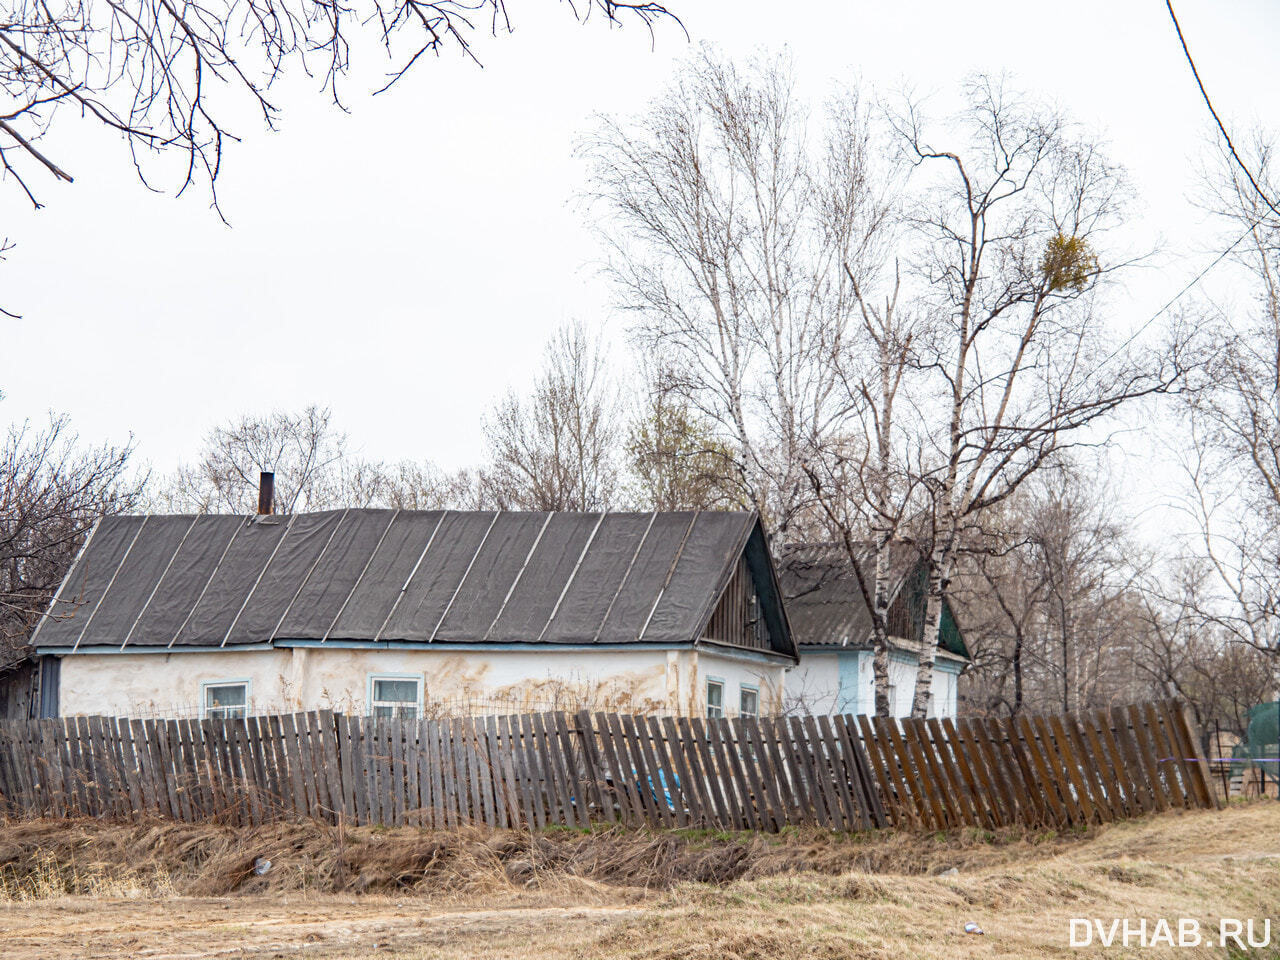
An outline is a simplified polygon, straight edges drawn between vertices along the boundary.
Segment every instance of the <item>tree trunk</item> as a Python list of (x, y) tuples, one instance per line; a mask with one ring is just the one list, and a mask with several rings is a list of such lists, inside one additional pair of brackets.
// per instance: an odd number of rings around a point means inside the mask
[(887, 628), (887, 612), (889, 604), (889, 546), (887, 533), (879, 530), (876, 534), (876, 550), (874, 576), (873, 623), (873, 664), (875, 715), (885, 717), (893, 715), (889, 699), (889, 670), (890, 652)]
[(942, 583), (941, 564), (935, 561), (930, 563), (930, 568), (923, 634), (923, 643), (919, 656), (911, 716), (917, 718), (926, 718), (928, 711), (940, 631), (942, 607)]
[(1024, 633), (1020, 627), (1015, 627), (1015, 641), (1012, 662), (1012, 666), (1014, 681), (1014, 701), (1011, 715), (1018, 716), (1021, 712), (1024, 698), (1022, 657), (1024, 644)]

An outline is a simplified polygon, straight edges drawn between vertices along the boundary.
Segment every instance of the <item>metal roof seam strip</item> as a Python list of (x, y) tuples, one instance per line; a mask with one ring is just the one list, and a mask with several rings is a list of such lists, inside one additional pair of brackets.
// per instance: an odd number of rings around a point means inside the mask
[(103, 518), (99, 517), (93, 524), (84, 542), (79, 549), (71, 566), (60, 582), (51, 600), (47, 611), (41, 615), (39, 622), (28, 643), (33, 647), (38, 636), (45, 622), (49, 619), (56, 616), (56, 605), (60, 600), (64, 586), (70, 581), (94, 536), (102, 522)]
[(451, 597), (427, 641), (429, 643), (434, 641), (440, 627), (447, 616), (463, 586), (499, 517), (503, 511), (495, 511), (494, 515), (473, 556), (469, 562)]
[(617, 588), (606, 609), (595, 634), (592, 639), (593, 643), (598, 642), (604, 626), (616, 602), (627, 582), (637, 559), (658, 516), (658, 512), (654, 511), (651, 515), (648, 523), (618, 584)]
[(397, 609), (414, 577), (417, 573), (423, 560), (431, 547), (436, 535), (450, 511), (443, 510), (424, 547), (391, 606), (389, 611), (374, 637), (375, 641), (380, 640), (383, 633)]
[(578, 572), (587, 553), (591, 546), (600, 527), (608, 512), (602, 511), (567, 580), (559, 595), (546, 623), (538, 635), (536, 642), (540, 642), (554, 620), (564, 599)]
[(487, 640), (502, 615), (542, 538), (555, 511), (549, 511), (546, 518), (505, 596), (493, 620), (481, 640)]
[(695, 513), (688, 526), (672, 560), (662, 585), (636, 638), (638, 642), (642, 640), (644, 634), (647, 629), (656, 610), (670, 583), (688, 540), (689, 536), (701, 513)]
[(351, 509), (346, 507), (325, 544), (307, 571), (286, 608), (268, 636), (269, 640), (274, 638), (287, 617), (298, 597), (309, 581), (310, 577), (327, 551), (346, 517)]
[(327, 638), (345, 610), (371, 565), (373, 559), (384, 541), (387, 534), (401, 511), (398, 507), (393, 513), (387, 525), (375, 546), (371, 551), (361, 571), (348, 594), (321, 639), (322, 644)]
[(245, 515), (242, 523), (234, 530), (225, 547), (191, 609), (180, 625), (167, 647), (174, 646), (207, 592), (207, 591), (239, 533), (249, 521), (251, 515)]
[(250, 589), (246, 595), (229, 626), (219, 647), (225, 647), (231, 633), (243, 612), (247, 607), (266, 573), (277, 554), (287, 539), (288, 534), (298, 514), (292, 514), (286, 523), (285, 528), (275, 546), (271, 552)]
[(149, 512), (144, 518), (124, 554), (118, 562), (116, 568), (85, 623), (72, 649), (77, 649), (84, 636), (105, 599), (113, 586), (120, 571), (150, 518)]
[(134, 631), (149, 607), (175, 560), (191, 531), (204, 513), (199, 513), (194, 517), (172, 554), (123, 640), (121, 644), (121, 650), (127, 645)]

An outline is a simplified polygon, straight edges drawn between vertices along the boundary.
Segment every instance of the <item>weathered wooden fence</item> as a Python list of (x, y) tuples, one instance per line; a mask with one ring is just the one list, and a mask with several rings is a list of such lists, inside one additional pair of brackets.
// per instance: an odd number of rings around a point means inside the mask
[(859, 716), (715, 719), (557, 713), (434, 720), (373, 720), (323, 712), (229, 720), (132, 720), (94, 717), (0, 722), (0, 809), (10, 817), (89, 816), (122, 820), (147, 816), (253, 824), (284, 818), (445, 828), (474, 823), (503, 827), (585, 826), (591, 822), (774, 831), (791, 824), (854, 830), (891, 826), (991, 828), (1019, 823), (1060, 827), (1110, 821), (1175, 807), (1213, 807), (1218, 803), (1204, 758), (1181, 704), (1161, 701), (1082, 716), (1024, 717), (1000, 720), (883, 720)]

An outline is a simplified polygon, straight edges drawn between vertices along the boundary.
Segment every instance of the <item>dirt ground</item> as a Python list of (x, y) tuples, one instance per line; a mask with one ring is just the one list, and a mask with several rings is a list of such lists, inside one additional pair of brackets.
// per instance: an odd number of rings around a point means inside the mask
[[(457, 847), (433, 847), (426, 866), (396, 866), (395, 893), (328, 892), (373, 884), (372, 864), (393, 851), (437, 842), (420, 834), (342, 838), (346, 866), (340, 882), (322, 872), (317, 852), (295, 834), (251, 837), (254, 847), (281, 846), (269, 878), (239, 878), (226, 896), (194, 896), (190, 891), (223, 883), (238, 848), (201, 847), (187, 834), (95, 835), (93, 826), (0, 829), (0, 955), (8, 960), (251, 958), (444, 960), (448, 958), (626, 960), (781, 960), (785, 958), (952, 958), (1091, 956), (1280, 958), (1280, 802), (1234, 806), (1227, 811), (1172, 814), (1101, 829), (1085, 836), (816, 838), (649, 837), (559, 837), (529, 851), (510, 840), (474, 837), (464, 857)], [(1118, 946), (1072, 949), (1067, 926), (1072, 917), (1139, 920), (1196, 918), (1206, 942), (1199, 948)], [(1216, 945), (1220, 917), (1271, 921), (1271, 947), (1227, 952)], [(102, 866), (116, 842), (130, 844), (147, 869), (115, 874)], [(186, 852), (165, 871), (143, 853), (162, 835)], [(477, 879), (478, 848), (508, 851)], [(74, 877), (63, 867), (69, 835), (79, 851)], [(981, 925), (982, 936), (963, 933), (967, 920)], [(648, 889), (640, 859), (651, 859)], [(456, 866), (432, 874), (446, 860)]]

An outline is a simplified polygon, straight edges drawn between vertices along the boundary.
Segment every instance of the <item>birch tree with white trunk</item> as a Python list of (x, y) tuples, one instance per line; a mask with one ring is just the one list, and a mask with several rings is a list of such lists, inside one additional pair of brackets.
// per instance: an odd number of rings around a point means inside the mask
[(667, 360), (669, 386), (734, 449), (733, 469), (748, 500), (761, 512), (778, 543), (810, 535), (823, 525), (803, 466), (812, 453), (836, 442), (844, 407), (834, 358), (845, 349), (845, 321), (855, 302), (845, 265), (863, 270), (886, 211), (869, 172), (870, 130), (855, 92), (837, 94), (816, 124), (796, 91), (791, 65), (785, 57), (752, 61), (741, 68), (705, 49), (685, 66), (675, 83), (638, 118), (605, 118), (583, 148), (592, 166), (590, 193), (621, 307), (636, 314), (633, 332), (638, 346)]
[(1102, 146), (1052, 108), (1020, 98), (1000, 79), (977, 75), (965, 85), (963, 110), (949, 123), (935, 126), (912, 101), (890, 117), (904, 158), (916, 167), (912, 192), (918, 199), (909, 216), (917, 245), (916, 278), (922, 301), (935, 317), (931, 339), (918, 342), (920, 364), (932, 381), (919, 400), (925, 436), (934, 444), (923, 479), (931, 493), (932, 526), (925, 642), (919, 658), (911, 715), (923, 717), (928, 711), (944, 593), (967, 537), (980, 529), (983, 511), (1004, 499), (1063, 451), (1080, 443), (1099, 441), (1098, 423), (1128, 402), (1168, 390), (1180, 377), (1184, 358), (1181, 340), (1171, 349), (1147, 350), (1109, 338), (1112, 319), (1103, 296), (1109, 280), (1125, 264), (1109, 250), (1108, 235), (1123, 219), (1128, 193), (1123, 171), (1108, 159)]
[(844, 402), (843, 430), (850, 439), (815, 450), (805, 466), (815, 498), (854, 575), (854, 581), (871, 616), (875, 715), (891, 716), (889, 663), (891, 643), (888, 618), (891, 596), (891, 555), (894, 550), (916, 553), (919, 547), (902, 535), (919, 505), (919, 467), (913, 468), (913, 452), (920, 452), (897, 420), (899, 399), (911, 400), (903, 389), (913, 371), (913, 342), (925, 329), (928, 317), (901, 300), (903, 286), (897, 269), (880, 297), (868, 293), (851, 268), (846, 269), (855, 304), (847, 335), (850, 348), (834, 358), (839, 392)]

